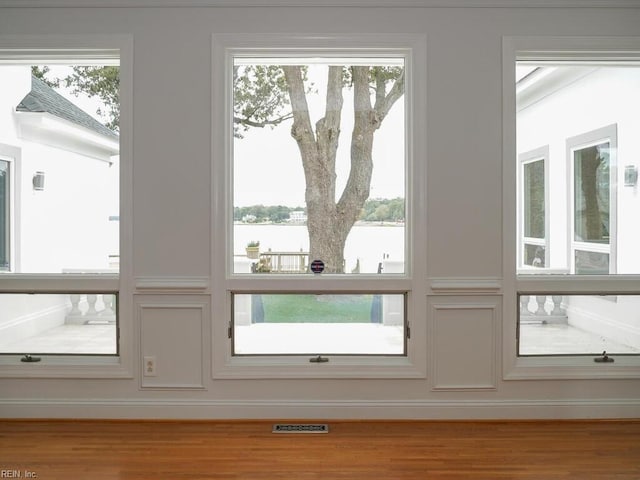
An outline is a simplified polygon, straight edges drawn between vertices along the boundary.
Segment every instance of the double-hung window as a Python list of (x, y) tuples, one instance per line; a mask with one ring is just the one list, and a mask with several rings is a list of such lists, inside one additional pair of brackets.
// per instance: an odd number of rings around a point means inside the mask
[(214, 302), (227, 304), (226, 317), (213, 319), (219, 332), (225, 334), (226, 347), (214, 354), (215, 374), (229, 375), (267, 366), (274, 374), (333, 375), (346, 365), (363, 367), (370, 375), (384, 375), (385, 369), (374, 372), (373, 365), (396, 369), (406, 367), (406, 375), (419, 375), (410, 341), (416, 303), (425, 298), (413, 278), (424, 271), (411, 250), (417, 237), (423, 233), (422, 220), (416, 222), (415, 199), (423, 189), (422, 167), (413, 160), (423, 149), (412, 133), (423, 121), (411, 104), (422, 100), (423, 66), (415, 63), (423, 46), (420, 39), (405, 37), (365, 36), (349, 38), (249, 38), (214, 36), (214, 65), (221, 73), (214, 77), (214, 101), (224, 102), (224, 116), (214, 103), (214, 186), (218, 186), (214, 215), (224, 220), (225, 230), (214, 232), (214, 267), (220, 287), (216, 289)]
[(560, 377), (575, 376), (620, 376), (637, 374), (640, 355), (640, 258), (638, 252), (640, 203), (636, 184), (624, 181), (624, 171), (637, 171), (640, 146), (635, 134), (640, 125), (636, 113), (640, 105), (640, 43), (637, 39), (583, 38), (514, 38), (505, 39), (505, 181), (516, 184), (505, 184), (506, 199), (512, 191), (518, 200), (514, 211), (505, 218), (506, 236), (516, 234), (515, 249), (505, 249), (507, 256), (505, 278), (515, 277), (513, 293), (506, 286), (507, 314), (516, 316), (516, 322), (507, 324), (508, 337), (505, 341), (507, 377), (536, 376)]
[[(17, 376), (37, 370), (39, 375), (67, 375), (64, 365), (87, 365), (96, 376), (124, 374), (123, 353), (129, 362), (130, 354), (121, 349), (121, 304), (120, 257), (122, 178), (129, 178), (129, 147), (123, 149), (121, 133), (129, 128), (130, 116), (127, 109), (121, 109), (121, 85), (130, 90), (130, 41), (124, 37), (86, 37), (70, 36), (42, 37), (0, 36), (0, 124), (4, 126), (0, 151), (0, 352), (3, 374)], [(129, 324), (123, 329), (130, 335)]]

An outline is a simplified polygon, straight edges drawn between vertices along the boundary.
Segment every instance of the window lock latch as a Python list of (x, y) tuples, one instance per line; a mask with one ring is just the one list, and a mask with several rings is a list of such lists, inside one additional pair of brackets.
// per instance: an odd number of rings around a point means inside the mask
[(606, 351), (603, 351), (602, 356), (601, 356), (594, 358), (594, 362), (599, 363), (612, 363), (616, 360), (608, 356)]
[(313, 357), (309, 359), (309, 362), (314, 363), (325, 363), (329, 362), (329, 358), (318, 355), (317, 357)]
[(21, 362), (30, 363), (38, 362), (42, 360), (41, 359), (40, 357), (35, 357), (29, 354), (25, 354), (21, 359)]

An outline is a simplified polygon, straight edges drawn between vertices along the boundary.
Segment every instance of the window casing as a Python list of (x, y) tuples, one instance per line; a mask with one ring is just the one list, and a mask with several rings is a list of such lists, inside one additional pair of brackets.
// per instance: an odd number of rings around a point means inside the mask
[[(132, 369), (131, 326), (127, 311), (131, 311), (131, 297), (125, 294), (130, 283), (130, 245), (119, 240), (130, 233), (130, 212), (131, 147), (128, 132), (131, 125), (131, 37), (118, 35), (106, 36), (57, 35), (43, 36), (0, 35), (0, 68), (10, 73), (4, 78), (20, 88), (13, 93), (5, 88), (3, 94), (16, 96), (6, 100), (12, 105), (13, 115), (21, 126), (13, 142), (23, 147), (7, 147), (17, 152), (10, 167), (12, 189), (10, 202), (10, 268), (1, 274), (0, 300), (3, 304), (2, 326), (4, 330), (0, 360), (0, 377), (78, 377), (95, 378), (130, 377)], [(55, 236), (64, 237), (65, 222), (82, 224), (82, 219), (73, 219), (75, 209), (64, 209), (55, 217), (61, 226), (37, 220), (31, 213), (53, 205), (63, 205), (67, 182), (81, 177), (89, 164), (101, 165), (115, 189), (100, 189), (104, 179), (93, 178), (85, 183), (97, 192), (108, 192), (116, 207), (109, 213), (122, 219), (120, 232), (110, 243), (119, 257), (121, 269), (96, 269), (88, 263), (73, 263), (72, 256), (57, 248), (44, 248), (43, 256), (32, 254), (36, 245), (32, 230), (49, 231), (51, 242)], [(33, 79), (29, 82), (31, 65), (48, 65), (57, 68), (66, 65), (120, 65), (120, 132), (124, 134), (120, 140), (105, 139), (106, 131), (95, 133), (92, 126), (76, 127), (73, 121), (82, 114), (82, 107), (65, 107), (62, 113), (35, 109), (36, 103), (58, 98), (54, 90)], [(46, 345), (48, 328), (59, 325), (59, 317), (64, 319), (63, 325), (73, 317), (78, 324), (111, 324), (107, 349), (94, 348), (86, 344), (75, 350), (65, 347), (65, 337), (56, 344)], [(40, 317), (44, 334), (39, 337), (23, 337), (18, 327), (22, 324), (31, 329)], [(67, 153), (58, 157), (70, 164), (70, 170), (63, 171), (56, 161), (57, 150)], [(46, 258), (55, 258), (56, 254), (68, 264), (64, 267), (53, 266)], [(119, 158), (105, 158), (115, 142)], [(32, 354), (40, 359), (37, 363), (24, 362), (24, 354)], [(104, 236), (95, 234), (95, 245), (104, 244)], [(50, 162), (45, 168), (36, 168), (43, 157)], [(95, 220), (106, 223), (108, 216)], [(20, 103), (23, 96), (31, 103)], [(56, 115), (71, 115), (62, 120)], [(9, 314), (19, 315), (12, 321)], [(18, 354), (16, 345), (22, 345)], [(12, 135), (6, 132), (5, 139)], [(121, 169), (112, 160), (121, 164)]]
[[(412, 131), (424, 123), (422, 114), (416, 114), (410, 101), (403, 99), (405, 131), (401, 134), (404, 152), (401, 168), (406, 172), (402, 181), (406, 201), (402, 257), (388, 259), (382, 255), (371, 269), (365, 262), (344, 261), (344, 272), (333, 272), (328, 261), (314, 258), (305, 245), (287, 252), (302, 258), (295, 269), (284, 275), (274, 267), (278, 253), (260, 240), (260, 258), (239, 266), (238, 257), (245, 257), (244, 247), (261, 239), (249, 237), (240, 240), (232, 221), (234, 217), (242, 223), (253, 223), (256, 213), (238, 214), (238, 181), (243, 181), (238, 169), (234, 170), (234, 152), (241, 147), (233, 138), (233, 70), (238, 64), (297, 65), (303, 58), (307, 65), (322, 64), (363, 65), (371, 65), (372, 60), (393, 58), (404, 63), (405, 72), (405, 98), (415, 98), (417, 106), (424, 101), (422, 83), (415, 81), (424, 74), (424, 66), (415, 62), (424, 47), (422, 37), (355, 35), (351, 37), (328, 37), (321, 40), (303, 37), (215, 35), (213, 64), (227, 67), (214, 77), (213, 105), (214, 117), (214, 184), (218, 187), (214, 196), (214, 214), (226, 219), (227, 230), (224, 236), (214, 231), (214, 275), (221, 288), (214, 288), (214, 302), (226, 304), (226, 318), (214, 318), (214, 332), (219, 334), (214, 346), (214, 377), (231, 378), (252, 376), (267, 377), (382, 377), (396, 375), (412, 378), (424, 376), (423, 352), (417, 353), (408, 336), (416, 306), (424, 297), (416, 293), (427, 286), (423, 276), (418, 283), (414, 277), (423, 271), (424, 266), (412, 257), (412, 246), (417, 235), (423, 235), (423, 225), (414, 223), (413, 206), (417, 193), (414, 185), (423, 182), (421, 168), (412, 163), (412, 153), (422, 151), (423, 143), (415, 140)], [(318, 298), (339, 301), (377, 297), (400, 299), (404, 312), (401, 324), (401, 343), (406, 341), (406, 346), (390, 355), (377, 352), (361, 354), (362, 348), (344, 352), (303, 350), (297, 353), (284, 350), (272, 352), (269, 348), (258, 348), (254, 354), (243, 355), (234, 343), (235, 329), (242, 327), (233, 318), (249, 318), (252, 299), (263, 295), (270, 303), (273, 298), (288, 299)], [(288, 217), (299, 221), (312, 212), (305, 211), (304, 196), (299, 208), (292, 207)], [(321, 260), (329, 272), (314, 274), (311, 270), (312, 260)], [(216, 115), (216, 105), (224, 102), (226, 115)], [(216, 152), (222, 153), (223, 144), (225, 164), (216, 161)], [(351, 131), (350, 126), (341, 134), (349, 142)], [(345, 99), (344, 105), (353, 112), (352, 104)], [(316, 362), (318, 354), (329, 361)], [(285, 169), (289, 174), (283, 176), (293, 178), (294, 172)], [(424, 325), (417, 325), (418, 331), (424, 331)], [(275, 188), (299, 188), (283, 185)], [(297, 143), (289, 137), (295, 150)], [(281, 45), (297, 45), (293, 49)], [(384, 265), (379, 271), (377, 263)]]
[[(617, 164), (630, 163), (620, 155), (633, 153), (630, 143), (621, 147), (615, 133), (602, 135), (603, 127), (616, 124), (615, 108), (628, 102), (616, 99), (619, 91), (583, 97), (589, 81), (603, 81), (620, 64), (630, 68), (620, 70), (637, 71), (640, 40), (631, 38), (547, 37), (509, 37), (504, 39), (504, 102), (505, 239), (519, 239), (510, 247), (505, 243), (505, 319), (515, 319), (505, 323), (504, 348), (504, 379), (543, 378), (623, 378), (640, 376), (638, 355), (619, 349), (610, 363), (594, 361), (603, 353), (592, 348), (559, 350), (547, 353), (531, 346), (530, 336), (524, 344), (521, 336), (534, 322), (550, 332), (569, 317), (568, 327), (575, 325), (602, 328), (600, 316), (616, 323), (613, 330), (628, 332), (618, 337), (637, 346), (634, 332), (635, 315), (628, 325), (615, 319), (626, 305), (637, 300), (640, 271), (626, 243), (634, 234), (626, 216), (637, 208), (631, 202), (619, 203), (631, 192), (619, 190)], [(546, 269), (533, 269), (523, 264), (522, 177), (522, 152), (528, 152), (542, 144), (549, 144), (549, 167), (546, 171), (548, 228), (546, 234), (550, 247)], [(583, 198), (576, 199), (576, 175), (580, 181), (580, 166), (587, 161), (581, 158), (581, 150), (602, 145), (603, 152), (609, 146), (608, 169), (601, 167), (596, 185), (607, 202), (600, 202), (599, 212), (603, 218), (608, 214), (609, 222), (602, 222), (597, 241), (576, 237), (584, 229)], [(575, 262), (576, 252), (592, 252), (610, 258), (606, 269), (588, 271)], [(533, 128), (532, 118), (542, 119), (541, 110), (546, 103), (564, 106), (557, 115)], [(525, 74), (513, 75), (516, 62), (519, 67), (527, 67)], [(617, 124), (618, 133), (630, 126)], [(569, 86), (574, 89), (567, 95), (563, 89)], [(518, 199), (517, 209), (513, 209), (513, 199)], [(577, 120), (569, 120), (568, 114), (576, 115)]]

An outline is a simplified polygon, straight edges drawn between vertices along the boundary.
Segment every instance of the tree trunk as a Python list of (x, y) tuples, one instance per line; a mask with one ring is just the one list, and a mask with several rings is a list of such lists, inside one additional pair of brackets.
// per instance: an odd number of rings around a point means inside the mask
[(340, 130), (340, 119), (343, 102), (343, 67), (329, 66), (325, 116), (316, 123), (315, 135), (310, 121), (301, 66), (283, 66), (293, 113), (292, 137), (297, 141), (302, 160), (306, 183), (305, 197), (307, 208), (307, 222), (310, 244), (310, 260), (320, 260), (324, 262), (326, 273), (341, 273), (345, 271), (344, 249), (347, 237), (369, 196), (370, 185), (373, 168), (372, 153), (374, 133), (391, 106), (403, 94), (403, 87), (396, 82), (388, 95), (384, 97), (384, 84), (382, 98), (377, 98), (375, 110), (371, 105), (369, 77), (371, 68), (364, 66), (352, 66), (352, 77), (354, 92), (354, 110), (355, 116), (351, 142), (351, 164), (349, 178), (340, 198), (336, 203), (336, 179), (335, 166)]

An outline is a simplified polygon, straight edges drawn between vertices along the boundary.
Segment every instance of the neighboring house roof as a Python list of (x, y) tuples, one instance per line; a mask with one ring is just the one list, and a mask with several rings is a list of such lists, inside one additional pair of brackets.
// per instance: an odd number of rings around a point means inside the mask
[(87, 113), (56, 92), (44, 82), (36, 77), (32, 76), (32, 89), (22, 100), (16, 108), (16, 111), (25, 112), (46, 112), (110, 138), (117, 139), (119, 135), (99, 122)]

